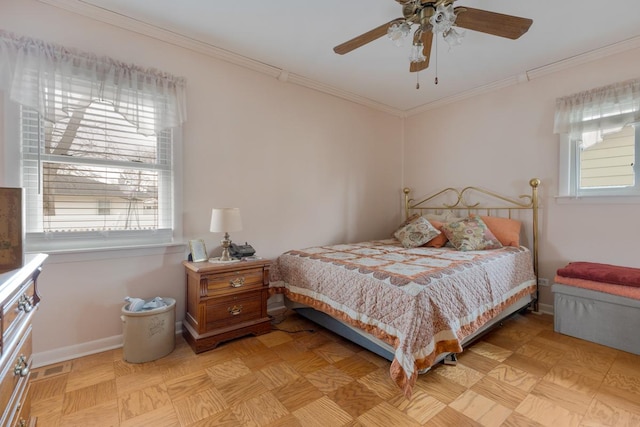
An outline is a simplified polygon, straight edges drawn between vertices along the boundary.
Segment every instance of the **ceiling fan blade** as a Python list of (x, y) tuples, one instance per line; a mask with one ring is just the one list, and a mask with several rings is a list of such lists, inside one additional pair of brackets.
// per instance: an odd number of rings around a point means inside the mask
[(453, 9), (457, 15), (455, 25), (459, 27), (471, 30), (511, 39), (517, 39), (528, 31), (533, 22), (531, 19), (508, 15), (477, 9), (465, 7), (457, 7)]
[(421, 38), (423, 45), (423, 54), (426, 59), (420, 62), (411, 62), (410, 67), (410, 72), (417, 72), (428, 68), (430, 59), (431, 49), (432, 51), (433, 31), (424, 31)]
[(404, 21), (404, 18), (397, 18), (386, 23), (337, 46), (333, 49), (335, 53), (342, 55), (352, 51), (385, 35), (386, 35), (388, 29), (392, 24)]

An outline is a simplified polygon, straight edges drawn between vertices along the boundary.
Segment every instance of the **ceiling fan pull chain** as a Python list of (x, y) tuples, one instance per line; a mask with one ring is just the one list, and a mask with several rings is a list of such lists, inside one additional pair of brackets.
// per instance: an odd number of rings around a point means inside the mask
[(419, 72), (416, 72), (416, 89), (419, 89), (420, 88), (419, 77)]
[(435, 40), (435, 75), (434, 84), (437, 85), (438, 83), (438, 38), (436, 35)]

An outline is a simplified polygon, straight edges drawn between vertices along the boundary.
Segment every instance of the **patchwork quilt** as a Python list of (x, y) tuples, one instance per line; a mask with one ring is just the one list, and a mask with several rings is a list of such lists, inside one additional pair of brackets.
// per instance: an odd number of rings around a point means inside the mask
[(391, 364), (390, 376), (409, 398), (419, 370), (429, 368), (441, 352), (462, 352), (461, 342), (512, 303), (536, 290), (530, 250), (523, 247), (509, 247), (493, 250), (460, 252), (452, 248), (405, 248), (394, 238), (360, 243), (313, 247), (302, 250), (292, 250), (280, 256), (271, 268), (271, 293), (284, 293), (290, 299), (310, 306), (371, 334), (391, 345), (395, 350), (395, 357)]

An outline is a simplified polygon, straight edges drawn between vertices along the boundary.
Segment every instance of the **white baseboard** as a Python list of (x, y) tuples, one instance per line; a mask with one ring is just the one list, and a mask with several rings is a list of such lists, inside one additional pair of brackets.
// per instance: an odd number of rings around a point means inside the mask
[(279, 294), (277, 295), (271, 296), (268, 300), (267, 308), (267, 312), (269, 313), (274, 312), (278, 312), (284, 310), (285, 308), (283, 295)]
[[(123, 347), (123, 334), (114, 336), (92, 341), (33, 354), (33, 363), (32, 368), (36, 368), (62, 362), (81, 357)], [(182, 335), (182, 322), (178, 321), (175, 326), (176, 335)]]
[(552, 315), (554, 314), (554, 306), (551, 304), (538, 304), (538, 310), (540, 313)]

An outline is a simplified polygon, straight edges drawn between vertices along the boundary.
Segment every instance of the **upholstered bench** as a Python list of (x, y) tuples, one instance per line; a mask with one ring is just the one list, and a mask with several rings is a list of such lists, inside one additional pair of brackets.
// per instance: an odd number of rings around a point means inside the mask
[(640, 354), (640, 268), (634, 268), (587, 262), (574, 262), (558, 270), (552, 288), (554, 296), (554, 328), (557, 332), (636, 354)]

